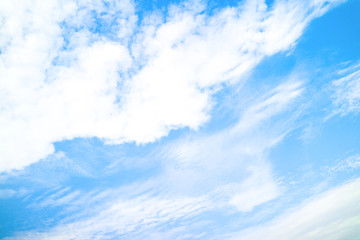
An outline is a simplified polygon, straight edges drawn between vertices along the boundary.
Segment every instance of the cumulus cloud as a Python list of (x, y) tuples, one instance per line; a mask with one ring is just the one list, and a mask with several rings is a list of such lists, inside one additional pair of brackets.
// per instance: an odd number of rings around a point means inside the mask
[(125, 142), (148, 143), (166, 135), (170, 130), (185, 127), (196, 129), (209, 119), (209, 110), (213, 103), (211, 96), (222, 84), (238, 82), (266, 56), (291, 49), (295, 44), (310, 21), (326, 12), (336, 1), (278, 1), (269, 9), (264, 1), (247, 1), (239, 6), (221, 10), (211, 16), (206, 15), (206, 5), (187, 2), (172, 6), (166, 16), (154, 12), (138, 23), (134, 3), (126, 0), (117, 1), (55, 0), (45, 2), (37, 0), (25, 1), (15, 3), (7, 1), (0, 3), (1, 27), (0, 50), (1, 91), (0, 96), (1, 153), (0, 171), (22, 168), (54, 152), (54, 142), (81, 137), (98, 137), (109, 143), (119, 144)]
[(360, 207), (359, 203), (360, 197), (360, 193), (358, 190), (360, 186), (360, 179), (355, 180), (330, 190), (318, 195), (314, 196), (306, 201), (300, 206), (293, 210), (279, 216), (270, 222), (261, 226), (245, 230), (236, 235), (231, 239), (240, 239), (245, 240), (266, 238), (270, 240), (275, 239), (299, 239), (304, 240), (327, 239), (331, 240), (340, 239), (356, 239), (360, 233), (359, 224), (360, 220), (359, 216), (360, 212)]

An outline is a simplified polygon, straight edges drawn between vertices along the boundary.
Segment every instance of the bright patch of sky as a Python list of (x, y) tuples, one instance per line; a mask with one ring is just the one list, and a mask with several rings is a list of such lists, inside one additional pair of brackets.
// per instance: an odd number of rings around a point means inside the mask
[(360, 29), (360, 2), (356, 0), (286, 0), (282, 1), (248, 0), (133, 1), (129, 0), (20, 0), (22, 1), (0, 1), (0, 239), (8, 239), (273, 239), (310, 240), (315, 239), (360, 240)]

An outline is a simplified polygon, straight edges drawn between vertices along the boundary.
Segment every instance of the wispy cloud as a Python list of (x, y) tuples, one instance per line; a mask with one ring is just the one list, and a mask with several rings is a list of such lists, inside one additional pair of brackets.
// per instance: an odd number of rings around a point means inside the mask
[(337, 79), (332, 82), (332, 89), (334, 93), (332, 97), (335, 108), (333, 115), (338, 114), (343, 116), (349, 113), (358, 113), (360, 110), (360, 64), (353, 64), (345, 69), (338, 72), (341, 78)]
[(10, 198), (14, 196), (16, 193), (16, 191), (12, 189), (0, 189), (0, 199), (6, 198)]
[(360, 222), (359, 213), (360, 215), (360, 207), (358, 203), (360, 199), (360, 194), (358, 190), (360, 186), (360, 179), (356, 180), (314, 196), (306, 201), (301, 205), (290, 211), (261, 226), (248, 229), (237, 234), (231, 239), (241, 239), (245, 240), (256, 239), (261, 239), (265, 237), (270, 240), (275, 239), (300, 239), (304, 240), (319, 239), (355, 239), (359, 236), (360, 232), (359, 226)]
[(329, 172), (331, 173), (341, 171), (346, 171), (353, 170), (359, 168), (360, 168), (360, 155), (358, 154), (345, 158), (347, 159), (344, 160), (339, 162), (339, 163), (334, 166), (328, 168)]
[(211, 206), (211, 202), (208, 198), (198, 197), (167, 198), (154, 196), (143, 194), (141, 196), (129, 199), (116, 198), (109, 202), (106, 202), (102, 205), (95, 205), (97, 211), (93, 212), (87, 211), (87, 215), (78, 217), (75, 221), (63, 223), (44, 233), (29, 232), (25, 233), (19, 233), (14, 239), (87, 239), (91, 238), (100, 239), (106, 239), (135, 237), (142, 232), (152, 228), (157, 228), (164, 224), (173, 224), (177, 221), (184, 221), (206, 210)]
[[(279, 115), (286, 113), (287, 108), (299, 97), (302, 91), (301, 84), (297, 83), (286, 83), (275, 88), (264, 98), (254, 103), (244, 110), (242, 116), (236, 124), (217, 133), (198, 137), (191, 137), (176, 141), (165, 148), (164, 156), (168, 172), (165, 179), (177, 189), (177, 183), (181, 182), (180, 190), (197, 193), (211, 189), (215, 186), (228, 195), (229, 201), (241, 211), (250, 211), (257, 205), (275, 198), (280, 192), (274, 180), (266, 157), (267, 151), (281, 141), (288, 131), (287, 121), (292, 117), (288, 117), (297, 109), (291, 109), (291, 113), (285, 114), (283, 119)], [(275, 116), (279, 117), (278, 121), (272, 121), (273, 130), (264, 129), (268, 121), (273, 120)]]

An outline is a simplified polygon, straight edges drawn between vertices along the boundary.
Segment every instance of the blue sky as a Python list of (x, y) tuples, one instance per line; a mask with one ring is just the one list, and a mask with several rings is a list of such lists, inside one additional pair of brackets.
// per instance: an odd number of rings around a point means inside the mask
[(212, 1), (50, 0), (26, 0), (16, 2), (0, 1), (0, 143), (0, 239), (235, 239), (242, 240), (265, 239), (311, 240), (316, 239), (360, 240), (360, 117), (360, 14), (360, 1), (356, 0)]

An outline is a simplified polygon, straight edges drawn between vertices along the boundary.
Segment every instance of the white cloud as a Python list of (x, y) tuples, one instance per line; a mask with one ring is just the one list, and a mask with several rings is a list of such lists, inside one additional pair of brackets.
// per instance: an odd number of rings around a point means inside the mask
[[(280, 142), (289, 130), (288, 126), (291, 116), (296, 109), (294, 102), (298, 99), (302, 92), (302, 87), (299, 82), (283, 83), (272, 90), (254, 103), (249, 103), (249, 107), (245, 109), (239, 121), (233, 126), (216, 133), (202, 136), (185, 138), (165, 146), (162, 157), (166, 163), (167, 172), (163, 180), (173, 191), (194, 195), (210, 192), (216, 192), (224, 197), (223, 201), (232, 205), (242, 212), (250, 212), (257, 206), (274, 199), (282, 192), (272, 174), (271, 166), (267, 161), (267, 151)], [(271, 121), (272, 130), (268, 129), (267, 124)], [(293, 105), (293, 109), (288, 108)]]
[[(233, 196), (230, 197), (229, 203), (237, 208), (240, 212), (251, 212), (255, 207), (272, 200), (277, 198), (280, 194), (281, 191), (275, 181), (273, 180), (271, 175), (269, 176), (268, 170), (264, 172), (260, 172), (265, 175), (261, 175), (254, 174), (242, 184), (242, 188), (240, 190), (233, 189)], [(257, 172), (262, 169), (257, 168), (256, 170)]]
[(360, 233), (360, 207), (359, 203), (360, 199), (360, 178), (353, 181), (313, 197), (294, 209), (293, 211), (281, 215), (272, 221), (261, 226), (248, 229), (237, 234), (232, 239), (250, 240), (253, 239), (261, 239), (265, 238), (269, 240), (276, 239), (308, 240), (323, 239), (335, 240), (336, 239), (357, 239)]
[[(6, 239), (106, 239), (120, 238), (143, 239), (145, 235), (150, 239), (185, 239), (186, 236), (196, 238), (196, 231), (189, 233), (189, 229), (196, 225), (201, 228), (201, 218), (195, 218), (205, 212), (214, 209), (214, 201), (218, 201), (217, 196), (205, 195), (194, 197), (179, 197), (172, 195), (157, 196), (147, 189), (146, 184), (130, 186), (132, 190), (139, 186), (140, 196), (135, 190), (134, 197), (124, 197), (124, 193), (128, 192), (130, 188), (116, 189), (111, 189), (107, 191), (98, 193), (79, 194), (71, 204), (78, 205), (79, 209), (88, 209), (88, 211), (73, 215), (63, 221), (58, 225), (44, 232), (24, 232)], [(275, 239), (291, 239), (298, 240), (327, 239), (331, 240), (340, 239), (355, 239), (359, 234), (360, 213), (359, 196), (360, 179), (348, 183), (312, 197), (299, 206), (279, 216), (267, 223), (241, 231), (233, 235), (232, 239), (261, 239), (265, 237), (270, 240)], [(61, 196), (72, 196), (68, 189), (59, 189), (60, 194), (55, 193), (57, 199), (61, 199)], [(225, 236), (217, 236), (217, 238), (227, 238), (230, 233)], [(204, 234), (197, 237), (204, 238)], [(202, 224), (209, 224), (209, 222), (203, 222)]]
[[(191, 236), (201, 229), (200, 223), (201, 215), (207, 212), (226, 211), (241, 213), (247, 213), (252, 211), (258, 206), (276, 198), (281, 194), (281, 190), (272, 173), (271, 167), (267, 160), (267, 151), (280, 141), (286, 133), (288, 125), (284, 123), (295, 110), (294, 103), (299, 97), (302, 91), (302, 84), (295, 82), (282, 84), (269, 91), (265, 96), (257, 98), (256, 102), (248, 102), (248, 107), (243, 112), (238, 122), (233, 126), (212, 134), (192, 135), (163, 145), (150, 154), (153, 158), (160, 160), (161, 171), (146, 181), (141, 181), (115, 189), (111, 188), (104, 190), (94, 189), (89, 192), (68, 188), (57, 188), (36, 198), (28, 207), (37, 209), (61, 207), (64, 217), (60, 223), (44, 232), (29, 232), (19, 233), (13, 238), (18, 239), (84, 239), (93, 238), (103, 239), (120, 238), (143, 239), (144, 236), (153, 236), (153, 239), (184, 239), (186, 235)], [(248, 129), (243, 128), (244, 124), (252, 120), (254, 121)], [(272, 131), (266, 127), (270, 120), (272, 124)], [(212, 224), (207, 221), (203, 224)], [(66, 158), (60, 153), (61, 158)]]
[(27, 194), (28, 192), (28, 191), (22, 188), (21, 189), (13, 190), (15, 189), (6, 188), (4, 189), (0, 189), (0, 199), (4, 199), (16, 197), (23, 196)]
[(334, 166), (328, 168), (329, 172), (331, 173), (335, 172), (353, 170), (359, 168), (360, 168), (360, 154), (356, 154), (346, 158), (345, 160), (341, 161), (337, 164)]
[(206, 6), (190, 3), (173, 7), (165, 20), (153, 13), (136, 30), (136, 18), (134, 4), (128, 1), (94, 1), (76, 0), (24, 1), (15, 3), (2, 1), (0, 9), (2, 34), (0, 40), (1, 102), (0, 125), (3, 129), (0, 133), (1, 149), (0, 171), (22, 168), (54, 152), (53, 142), (79, 137), (98, 137), (109, 143), (119, 143), (128, 142), (147, 143), (166, 135), (170, 130), (185, 127), (196, 129), (209, 119), (209, 110), (213, 103), (211, 96), (220, 84), (226, 82), (237, 82), (260, 62), (262, 58), (292, 48), (309, 22), (329, 9), (328, 1), (280, 1), (270, 10), (263, 1), (247, 1), (239, 7), (227, 8), (210, 17), (201, 11)]
[[(182, 221), (206, 210), (211, 206), (211, 202), (206, 198), (200, 197), (192, 198), (186, 197), (180, 198), (166, 198), (150, 196), (145, 194), (138, 197), (128, 199), (116, 198), (101, 205), (96, 206), (96, 212), (87, 213), (85, 217), (80, 215), (76, 221), (66, 222), (55, 227), (46, 232), (40, 233), (29, 232), (21, 233), (14, 237), (16, 239), (93, 239), (110, 239), (129, 236), (128, 237), (132, 238), (143, 231), (153, 228), (161, 227), (162, 224), (174, 221)], [(73, 198), (76, 193), (74, 192), (64, 196)], [(62, 198), (55, 202), (55, 204), (62, 204), (59, 201), (68, 201)]]
[(6, 198), (10, 198), (16, 194), (16, 191), (12, 189), (0, 189), (0, 199)]
[(358, 113), (360, 110), (360, 64), (354, 64), (347, 68), (340, 71), (339, 72), (340, 75), (346, 75), (339, 79), (332, 81), (332, 89), (334, 93), (332, 97), (335, 108), (333, 115), (336, 114), (345, 115), (349, 113)]

